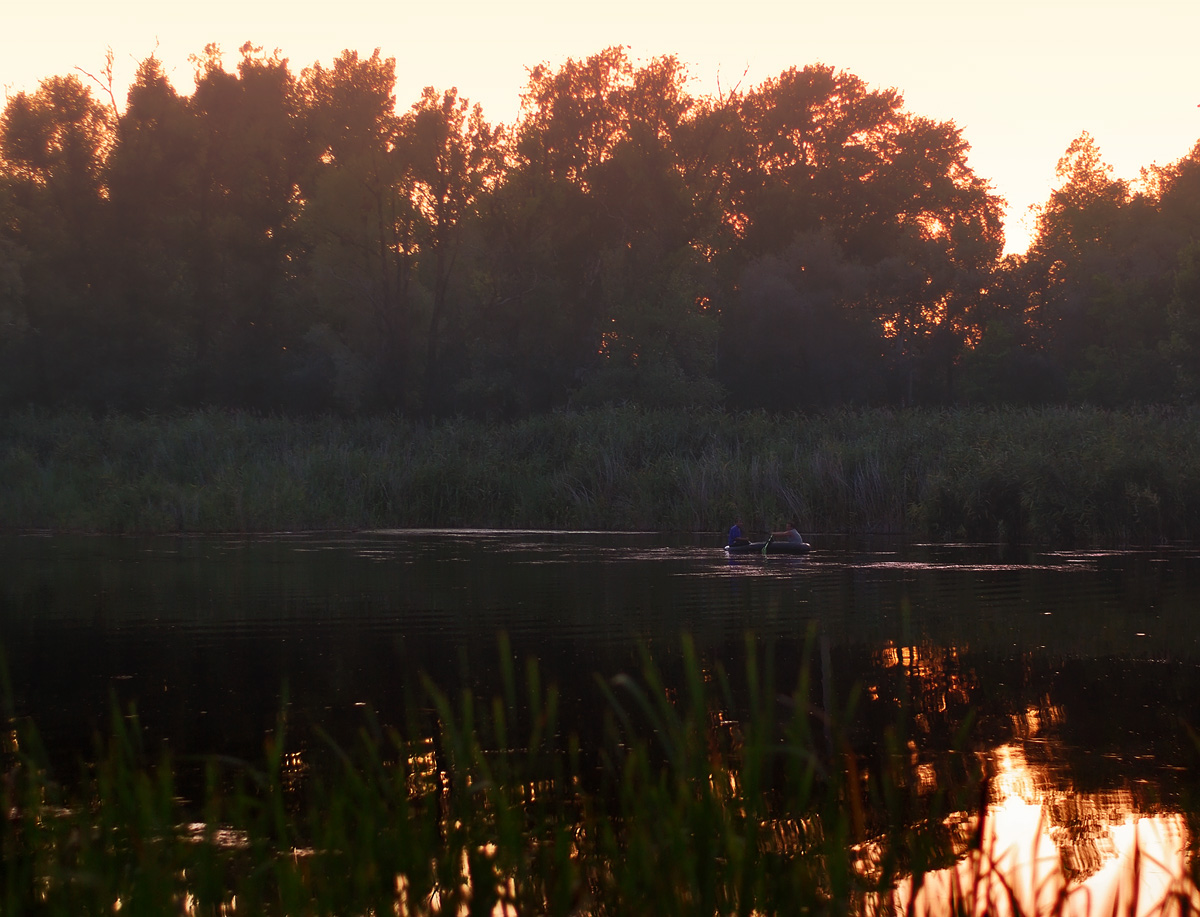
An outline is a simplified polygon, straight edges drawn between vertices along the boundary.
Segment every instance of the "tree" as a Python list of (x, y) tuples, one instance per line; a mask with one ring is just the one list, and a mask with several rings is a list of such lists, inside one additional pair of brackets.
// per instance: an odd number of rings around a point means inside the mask
[(5, 182), (0, 178), (0, 404), (16, 400), (28, 384), (28, 369), (26, 362), (30, 347), (29, 332), (30, 328), (26, 304), (26, 290), (24, 276), (29, 252), (16, 241), (19, 235), (16, 223), (17, 213)]
[(159, 62), (152, 56), (140, 64), (115, 133), (115, 143), (105, 166), (109, 203), (107, 225), (109, 275), (106, 280), (113, 322), (113, 348), (121, 354), (113, 368), (113, 397), (126, 406), (171, 404), (184, 393), (180, 389), (194, 372), (196, 341), (192, 332), (200, 306), (197, 300), (198, 281), (190, 253), (199, 238), (200, 124), (187, 99), (180, 96), (168, 81)]
[(634, 400), (649, 404), (712, 400), (715, 311), (709, 308), (709, 268), (701, 248), (692, 190), (685, 179), (689, 164), (678, 141), (694, 103), (685, 90), (686, 72), (674, 57), (661, 57), (639, 66), (630, 61), (624, 49), (615, 46), (581, 61), (569, 60), (554, 72), (544, 65), (532, 70), (515, 136), (511, 165), (488, 210), (489, 237), (498, 244), (486, 320), (509, 353), (491, 347), (488, 362), (523, 391), (526, 406), (546, 406), (570, 396), (590, 401)]
[(491, 126), (483, 119), (482, 109), (458, 97), (456, 88), (439, 92), (427, 86), (421, 98), (399, 122), (397, 154), (400, 160), (417, 257), (419, 275), (431, 293), (426, 338), (424, 397), (426, 407), (435, 407), (440, 392), (459, 375), (459, 367), (446, 371), (443, 351), (453, 279), (463, 272), (459, 258), (474, 211), (482, 196), (493, 189), (503, 167), (502, 130)]
[(867, 200), (855, 188), (871, 179), (902, 119), (902, 99), (895, 90), (869, 90), (859, 77), (822, 65), (812, 65), (799, 70), (791, 68), (746, 94), (738, 106), (747, 130), (743, 148), (737, 152), (726, 201), (728, 220), (738, 228), (739, 242), (748, 258), (787, 248), (794, 236), (828, 227), (839, 244), (846, 246), (864, 229), (870, 215)]
[(327, 68), (316, 63), (301, 74), (306, 136), (310, 146), (309, 171), (302, 176), (300, 229), (304, 240), (306, 281), (313, 294), (313, 323), (306, 333), (300, 374), (310, 399), (354, 409), (373, 405), (412, 406), (410, 370), (413, 332), (411, 293), (412, 261), (415, 249), (411, 208), (402, 188), (403, 169), (396, 151), (398, 122), (395, 112), (395, 60), (381, 57), (378, 48), (368, 59), (346, 50)]
[(1039, 213), (1038, 230), (1024, 268), (1031, 278), (1031, 315), (1048, 350), (1069, 381), (1067, 397), (1073, 400), (1113, 405), (1131, 402), (1160, 401), (1170, 396), (1172, 374), (1161, 345), (1167, 337), (1167, 303), (1171, 295), (1170, 282), (1179, 243), (1162, 234), (1159, 204), (1153, 193), (1135, 193), (1128, 182), (1113, 178), (1093, 139), (1085, 132), (1068, 147), (1055, 172), (1060, 181)]
[(1174, 272), (1172, 296), (1168, 308), (1169, 337), (1163, 347), (1175, 373), (1177, 390), (1187, 401), (1194, 402), (1200, 397), (1200, 240), (1193, 240), (1180, 251), (1178, 269)]
[(219, 49), (210, 45), (198, 61), (197, 86), (190, 102), (200, 123), (198, 229), (193, 265), (197, 286), (196, 336), (199, 371), (194, 398), (252, 405), (268, 404), (278, 393), (271, 390), (279, 376), (287, 345), (295, 346), (302, 330), (293, 320), (294, 271), (291, 256), (297, 243), (293, 229), (300, 205), (299, 180), (308, 171), (308, 149), (301, 139), (299, 111), (300, 95), (285, 60), (246, 43), (235, 75), (221, 68)]
[(1100, 151), (1093, 138), (1085, 131), (1071, 143), (1057, 164), (1055, 173), (1058, 184), (1038, 214), (1036, 236), (1031, 249), (1040, 256), (1057, 258), (1064, 266), (1068, 260), (1080, 262), (1096, 249), (1105, 247), (1120, 211), (1130, 200), (1129, 182), (1111, 178), (1112, 167), (1103, 161)]
[(0, 195), (7, 201), (1, 249), (6, 255), (9, 295), (20, 294), (23, 304), (21, 317), (30, 351), (21, 386), (28, 398), (41, 401), (87, 397), (101, 356), (103, 315), (93, 292), (102, 267), (98, 244), (104, 209), (103, 163), (112, 139), (112, 113), (97, 101), (75, 76), (45, 79), (35, 94), (19, 93), (10, 99), (0, 119)]
[(674, 56), (660, 56), (638, 67), (629, 58), (625, 48), (613, 45), (581, 61), (569, 59), (553, 72), (545, 63), (533, 68), (521, 99), (522, 111), (516, 137), (516, 153), (519, 164), (548, 178), (570, 181), (587, 189), (589, 172), (610, 158), (619, 144), (636, 134), (668, 141), (688, 114), (693, 102), (684, 90), (686, 71)]
[(978, 339), (962, 356), (959, 398), (969, 404), (1022, 404), (1035, 405), (1061, 402), (1066, 396), (1066, 380), (1061, 368), (1048, 352), (1031, 317), (1037, 299), (1033, 285), (1034, 275), (1028, 268), (1026, 256), (1014, 254), (1005, 257), (992, 273), (979, 318), (983, 326)]
[[(967, 164), (968, 146), (953, 122), (937, 122), (906, 113), (896, 90), (870, 90), (858, 77), (820, 65), (786, 71), (737, 101), (745, 128), (727, 176), (719, 177), (733, 258), (745, 264), (787, 251), (796, 239), (817, 234), (841, 251), (839, 258), (868, 272), (868, 282), (858, 303), (829, 298), (821, 308), (850, 309), (874, 316), (880, 351), (886, 354), (903, 400), (949, 398), (952, 368), (961, 350), (979, 335), (978, 310), (986, 280), (1002, 246), (1001, 201)], [(723, 378), (730, 382), (740, 373), (739, 362), (753, 362), (755, 353), (774, 344), (745, 332), (757, 326), (753, 302), (728, 290), (722, 311), (723, 327)]]
[(873, 401), (881, 397), (878, 363), (878, 334), (869, 315), (861, 307), (870, 279), (869, 271), (849, 261), (840, 246), (826, 234), (818, 232), (796, 236), (787, 250), (760, 256), (743, 271), (737, 288), (739, 323), (727, 325), (721, 342), (730, 356), (724, 376), (736, 404), (777, 410), (818, 409), (834, 404)]

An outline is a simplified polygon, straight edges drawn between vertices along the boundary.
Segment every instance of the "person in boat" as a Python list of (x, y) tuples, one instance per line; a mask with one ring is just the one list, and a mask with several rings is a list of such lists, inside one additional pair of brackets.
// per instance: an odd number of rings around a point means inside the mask
[(730, 527), (727, 544), (731, 546), (745, 545), (750, 543), (748, 539), (745, 535), (742, 526), (740, 522), (736, 522)]
[(804, 543), (804, 539), (797, 529), (797, 522), (792, 520), (784, 531), (772, 533), (772, 541), (782, 541), (801, 544)]

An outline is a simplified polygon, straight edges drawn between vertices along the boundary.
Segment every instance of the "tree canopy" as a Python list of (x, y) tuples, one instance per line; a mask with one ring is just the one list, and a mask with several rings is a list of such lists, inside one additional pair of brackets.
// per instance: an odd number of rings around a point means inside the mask
[(1116, 180), (1087, 133), (1067, 149), (1028, 254), (1003, 258), (1002, 199), (970, 165), (962, 129), (906, 110), (902, 95), (821, 63), (788, 70), (760, 85), (715, 96), (694, 96), (684, 66), (670, 54), (637, 62), (621, 46), (531, 70), (515, 123), (493, 124), (454, 88), (428, 88), (408, 106), (396, 101), (394, 59), (348, 51), (295, 73), (286, 59), (246, 44), (232, 73), (211, 44), (196, 56), (191, 94), (176, 91), (153, 56), (142, 62), (119, 113), (74, 76), (48, 78), (36, 92), (14, 94), (0, 116), (0, 404), (75, 404), (102, 410), (162, 409), (203, 404), (273, 410), (509, 415), (594, 403), (812, 410), (841, 405), (1078, 401), (1105, 404), (1192, 401), (1200, 394), (1200, 146), (1172, 166), (1148, 169), (1138, 183)]

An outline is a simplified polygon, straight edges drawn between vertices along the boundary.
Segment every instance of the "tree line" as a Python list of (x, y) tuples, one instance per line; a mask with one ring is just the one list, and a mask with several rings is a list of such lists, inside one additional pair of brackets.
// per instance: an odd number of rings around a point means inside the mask
[(1200, 148), (1169, 167), (1148, 169), (1137, 186), (1113, 178), (1087, 134), (1068, 149), (1028, 254), (1003, 257), (1002, 199), (967, 163), (968, 145), (957, 125), (908, 112), (896, 89), (873, 89), (852, 74), (823, 65), (792, 68), (752, 88), (694, 97), (686, 70), (673, 55), (637, 62), (621, 47), (531, 70), (514, 124), (492, 124), (455, 90), (428, 89), (407, 109), (396, 105), (394, 58), (348, 52), (295, 74), (286, 59), (246, 44), (232, 73), (212, 44), (196, 57), (192, 95), (177, 93), (154, 56), (142, 61), (122, 108), (76, 76), (57, 76), (8, 99), (0, 119), (0, 405), (74, 405), (100, 410), (162, 410), (206, 405), (282, 411), (399, 411), (426, 416), (461, 414), (511, 417), (562, 407), (612, 403), (804, 410), (850, 405), (1085, 402), (1105, 405), (1194, 401), (1200, 393)]

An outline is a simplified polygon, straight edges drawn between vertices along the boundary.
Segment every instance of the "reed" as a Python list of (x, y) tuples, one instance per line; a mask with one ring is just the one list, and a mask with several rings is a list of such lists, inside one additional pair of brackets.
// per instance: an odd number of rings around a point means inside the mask
[[(498, 697), (450, 697), (428, 680), (400, 728), (369, 719), (350, 748), (328, 740), (319, 754), (292, 752), (283, 716), (259, 763), (209, 760), (198, 797), (184, 800), (170, 758), (149, 759), (134, 711), (114, 712), (110, 736), (78, 780), (59, 783), (29, 747), (30, 726), (13, 732), (0, 791), (5, 810), (0, 898), (4, 914), (374, 914), (519, 913), (596, 914), (846, 913), (866, 908), (872, 896), (889, 895), (900, 879), (958, 856), (942, 834), (924, 826), (941, 822), (958, 788), (974, 799), (978, 774), (930, 799), (916, 794), (906, 755), (892, 749), (879, 776), (846, 763), (854, 758), (844, 727), (853, 718), (853, 702), (815, 704), (808, 668), (780, 704), (769, 654), (758, 656), (749, 640), (746, 684), (733, 687), (721, 668), (706, 666), (686, 641), (678, 680), (668, 680), (648, 655), (640, 672), (597, 682), (609, 702), (600, 749), (591, 753), (559, 722), (557, 690), (543, 682), (535, 660), (517, 673), (509, 662)], [(867, 870), (858, 849), (869, 836), (876, 852)]]
[(1200, 520), (1200, 412), (1194, 409), (1119, 411), (1081, 408), (915, 411), (874, 410), (802, 416), (610, 408), (538, 416), (503, 424), (458, 419), (426, 424), (401, 417), (307, 419), (212, 411), (139, 417), (20, 411), (0, 419), (0, 518), (6, 528), (117, 532), (195, 532), (408, 527), (526, 527), (721, 531), (736, 517), (761, 530), (796, 516), (805, 531), (894, 532), (938, 539), (1121, 543), (1193, 538)]
[[(353, 741), (309, 747), (294, 742), (283, 714), (258, 763), (211, 757), (193, 794), (181, 791), (180, 763), (147, 752), (134, 710), (116, 712), (94, 762), (69, 782), (53, 779), (30, 724), (9, 723), (0, 788), (0, 913), (49, 915), (122, 914), (407, 915), (464, 914), (866, 914), (902, 912), (931, 883), (914, 914), (1004, 913), (1021, 917), (1032, 898), (1016, 887), (1010, 870), (985, 847), (987, 781), (963, 734), (940, 762), (936, 789), (919, 779), (903, 707), (875, 745), (854, 744), (857, 696), (833, 697), (807, 664), (790, 690), (780, 693), (770, 654), (748, 640), (744, 682), (733, 684), (723, 668), (705, 663), (685, 639), (681, 664), (668, 675), (647, 654), (640, 671), (596, 681), (607, 703), (597, 749), (586, 748), (560, 718), (558, 693), (531, 659), (519, 673), (501, 640), (502, 686), (493, 697), (448, 695), (427, 678), (396, 726), (368, 716)], [(1191, 913), (1199, 899), (1193, 875), (1180, 874), (1160, 901), (1137, 900), (1139, 860), (1132, 865), (1132, 894), (1113, 902), (1112, 915)], [(1029, 915), (1052, 917), (1077, 909), (1065, 886)]]

